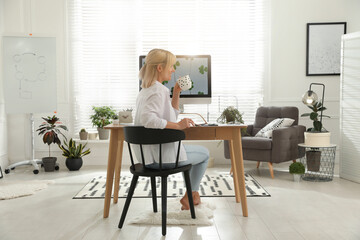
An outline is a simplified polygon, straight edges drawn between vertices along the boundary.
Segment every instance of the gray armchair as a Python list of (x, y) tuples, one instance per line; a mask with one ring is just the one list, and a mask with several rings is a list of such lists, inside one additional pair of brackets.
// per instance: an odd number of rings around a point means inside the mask
[[(304, 143), (304, 138), (305, 126), (298, 125), (299, 112), (297, 107), (259, 107), (257, 111), (254, 124), (248, 126), (247, 131), (247, 135), (242, 137), (243, 158), (246, 160), (257, 161), (257, 169), (261, 162), (267, 162), (270, 170), (271, 177), (274, 178), (273, 169), (273, 163), (279, 163), (292, 160), (294, 163), (299, 156), (298, 149), (298, 143)], [(256, 137), (255, 136), (261, 129), (276, 118), (290, 118), (296, 121), (289, 127), (280, 128), (273, 130), (273, 134), (272, 138)], [(230, 158), (228, 153), (228, 144), (225, 144), (225, 157)]]

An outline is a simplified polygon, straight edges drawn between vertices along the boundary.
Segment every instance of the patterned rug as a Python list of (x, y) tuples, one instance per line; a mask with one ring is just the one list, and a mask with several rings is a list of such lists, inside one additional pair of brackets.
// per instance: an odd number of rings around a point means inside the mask
[[(207, 174), (202, 179), (199, 192), (202, 197), (228, 197), (235, 196), (233, 181), (232, 175), (224, 174), (211, 175)], [(102, 175), (94, 178), (79, 191), (73, 199), (94, 199), (105, 198), (106, 175)], [(171, 175), (168, 178), (168, 197), (178, 197), (183, 196), (186, 190), (184, 183), (182, 173)], [(271, 195), (249, 174), (245, 173), (245, 180), (247, 197), (270, 197)], [(146, 177), (139, 177), (139, 179), (133, 197), (138, 198), (151, 198), (151, 189), (150, 178)], [(119, 190), (119, 198), (126, 198), (130, 186), (132, 175), (121, 176)], [(156, 177), (157, 196), (159, 197), (161, 192), (161, 179)]]

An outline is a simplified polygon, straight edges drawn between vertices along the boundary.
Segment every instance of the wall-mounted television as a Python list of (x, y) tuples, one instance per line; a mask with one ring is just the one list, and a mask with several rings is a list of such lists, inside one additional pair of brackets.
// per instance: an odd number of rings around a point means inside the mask
[[(189, 75), (193, 83), (192, 88), (186, 91), (182, 91), (180, 97), (180, 104), (211, 104), (211, 55), (176, 55), (176, 62), (174, 66), (175, 70), (170, 81), (163, 83), (166, 87), (170, 89), (170, 93), (178, 78), (187, 75)], [(139, 70), (144, 65), (145, 61), (145, 55), (141, 55), (139, 58)]]

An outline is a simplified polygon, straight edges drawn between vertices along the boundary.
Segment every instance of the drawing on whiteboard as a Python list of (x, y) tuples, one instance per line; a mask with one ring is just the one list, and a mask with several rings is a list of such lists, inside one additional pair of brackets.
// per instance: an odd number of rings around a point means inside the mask
[(3, 36), (3, 52), (2, 56), (3, 70), (3, 77), (4, 95), (6, 112), (9, 114), (24, 113), (39, 113), (50, 112), (57, 108), (56, 57), (56, 38), (52, 37), (29, 37), (7, 36)]
[(32, 89), (42, 82), (47, 80), (46, 67), (46, 60), (45, 56), (40, 56), (33, 52), (25, 52), (25, 53), (13, 55), (13, 58), (15, 70), (15, 78), (19, 83), (19, 98), (26, 99), (32, 99)]

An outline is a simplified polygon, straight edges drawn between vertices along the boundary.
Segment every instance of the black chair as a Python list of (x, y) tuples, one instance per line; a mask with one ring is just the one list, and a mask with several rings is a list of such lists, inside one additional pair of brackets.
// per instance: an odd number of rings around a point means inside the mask
[[(131, 164), (130, 171), (133, 175), (132, 181), (120, 220), (118, 227), (122, 228), (135, 188), (138, 180), (139, 176), (150, 177), (151, 179), (152, 198), (153, 206), (153, 211), (157, 213), (157, 205), (156, 190), (155, 177), (161, 177), (162, 219), (162, 235), (166, 236), (166, 225), (167, 203), (167, 177), (172, 174), (183, 172), (190, 206), (191, 216), (195, 220), (195, 213), (192, 195), (192, 191), (190, 182), (189, 171), (192, 166), (191, 164), (179, 167), (178, 166), (178, 160), (179, 160), (181, 140), (185, 140), (185, 134), (183, 131), (171, 129), (151, 129), (140, 126), (128, 126), (124, 128), (124, 133), (125, 141), (127, 142), (131, 160)], [(175, 167), (170, 169), (162, 169), (162, 161), (161, 150), (162, 144), (175, 142), (179, 141), (179, 146), (177, 151)], [(145, 167), (145, 162), (142, 145), (159, 144), (159, 169), (150, 169)], [(136, 144), (140, 145), (141, 156), (142, 158), (142, 163), (134, 164), (134, 162), (130, 144)]]

